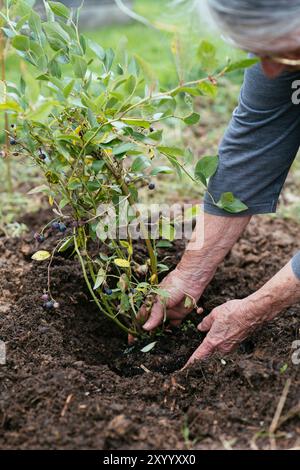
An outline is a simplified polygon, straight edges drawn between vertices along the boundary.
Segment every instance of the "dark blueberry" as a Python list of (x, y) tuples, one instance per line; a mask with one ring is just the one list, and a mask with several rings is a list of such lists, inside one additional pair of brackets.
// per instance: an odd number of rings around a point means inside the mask
[(67, 228), (65, 224), (61, 223), (59, 223), (59, 231), (63, 233), (65, 232)]
[(48, 310), (50, 310), (54, 308), (54, 302), (52, 301), (48, 301), (44, 303), (44, 308)]
[(39, 157), (41, 160), (46, 160), (47, 157), (45, 153), (41, 153), (40, 152)]
[(14, 124), (13, 124), (11, 124), (11, 128), (13, 128), (14, 130), (15, 126)]
[(15, 139), (11, 138), (10, 141), (10, 145), (16, 145), (17, 143), (17, 141)]
[(112, 295), (113, 291), (111, 290), (113, 289), (105, 288), (105, 293), (108, 295)]
[(53, 229), (59, 230), (60, 226), (60, 223), (58, 222), (53, 222), (51, 226), (52, 226)]
[(150, 191), (151, 190), (154, 190), (155, 188), (155, 184), (154, 183), (150, 183), (148, 187)]
[(44, 302), (50, 301), (49, 300), (49, 295), (46, 293), (44, 293), (41, 298)]

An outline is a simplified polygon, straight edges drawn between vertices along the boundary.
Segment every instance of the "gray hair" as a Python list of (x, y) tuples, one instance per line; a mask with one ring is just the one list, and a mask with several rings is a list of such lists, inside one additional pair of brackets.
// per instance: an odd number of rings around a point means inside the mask
[(300, 0), (207, 0), (209, 7), (214, 18), (224, 34), (228, 38), (236, 45), (244, 49), (255, 52), (267, 52), (287, 51), (299, 49), (300, 45)]

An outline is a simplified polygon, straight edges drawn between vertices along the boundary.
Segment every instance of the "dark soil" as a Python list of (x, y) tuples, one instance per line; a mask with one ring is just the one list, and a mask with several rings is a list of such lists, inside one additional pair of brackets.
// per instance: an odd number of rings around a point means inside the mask
[[(0, 366), (0, 449), (175, 449), (270, 448), (268, 430), (287, 379), (291, 379), (291, 385), (282, 415), (288, 419), (280, 425), (276, 435), (276, 448), (292, 448), (300, 446), (300, 416), (290, 412), (300, 401), (300, 366), (293, 365), (291, 359), (293, 341), (299, 338), (300, 318), (300, 305), (292, 307), (278, 319), (260, 330), (236, 352), (224, 360), (217, 356), (183, 373), (177, 372), (202, 339), (191, 321), (182, 329), (161, 337), (153, 350), (147, 354), (140, 352), (141, 344), (130, 350), (122, 333), (100, 315), (88, 298), (80, 270), (75, 261), (59, 257), (55, 258), (52, 271), (52, 285), (55, 296), (62, 305), (58, 311), (46, 312), (41, 305), (40, 296), (47, 283), (47, 264), (32, 262), (30, 256), (38, 248), (28, 240), (0, 239), (0, 338), (7, 344), (7, 364)], [(300, 247), (299, 226), (292, 222), (266, 218), (254, 218), (245, 234), (221, 267), (202, 301), (207, 311), (229, 299), (244, 297), (259, 287), (289, 260), (293, 253)], [(41, 213), (25, 219), (33, 231), (39, 228), (47, 215)], [(184, 246), (178, 245), (167, 254), (175, 265), (179, 259)], [(45, 241), (46, 248), (53, 243), (53, 236)]]

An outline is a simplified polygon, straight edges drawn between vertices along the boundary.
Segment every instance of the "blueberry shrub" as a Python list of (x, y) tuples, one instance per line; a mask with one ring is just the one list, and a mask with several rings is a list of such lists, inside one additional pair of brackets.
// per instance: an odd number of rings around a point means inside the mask
[[(33, 237), (41, 247), (32, 257), (38, 261), (49, 260), (49, 272), (54, 253), (65, 251), (78, 259), (92, 300), (103, 314), (107, 316), (126, 332), (138, 334), (139, 328), (136, 319), (139, 308), (144, 301), (150, 307), (154, 295), (167, 296), (157, 282), (162, 271), (167, 269), (157, 261), (157, 248), (165, 236), (164, 230), (159, 241), (153, 239), (138, 209), (140, 191), (144, 187), (153, 192), (157, 184), (156, 179), (161, 175), (172, 180), (183, 173), (205, 187), (218, 166), (218, 157), (206, 155), (196, 163), (194, 171), (190, 171), (191, 153), (188, 149), (169, 146), (164, 135), (167, 121), (177, 119), (187, 126), (197, 125), (200, 118), (194, 107), (194, 100), (210, 98), (215, 95), (220, 77), (231, 71), (251, 65), (253, 60), (248, 59), (239, 63), (217, 63), (215, 46), (205, 41), (201, 42), (194, 60), (199, 66), (199, 79), (179, 83), (171, 90), (162, 89), (149, 67), (142, 59), (130, 57), (125, 49), (120, 59), (112, 49), (103, 49), (101, 45), (86, 38), (78, 28), (80, 10), (73, 10), (58, 2), (44, 1), (44, 14), (33, 9), (34, 0), (5, 0), (1, 15), (2, 31), (12, 50), (31, 65), (32, 77), (26, 81), (22, 76), (14, 83), (1, 80), (0, 85), (0, 111), (9, 115), (8, 144), (7, 158), (16, 158), (20, 154), (26, 163), (39, 166), (46, 183), (35, 189), (46, 194), (53, 209), (53, 219)], [(120, 217), (120, 201), (128, 204), (129, 220), (139, 226), (145, 248), (137, 256), (135, 243), (128, 230), (126, 236), (109, 239), (105, 237), (107, 213), (98, 208), (109, 206), (115, 209), (116, 218)], [(247, 207), (231, 193), (225, 193), (215, 204), (232, 213), (243, 211)], [(59, 302), (51, 295), (50, 273), (48, 287), (41, 296), (46, 309), (59, 308)], [(60, 234), (58, 245), (52, 253), (42, 249), (43, 242), (50, 232)]]

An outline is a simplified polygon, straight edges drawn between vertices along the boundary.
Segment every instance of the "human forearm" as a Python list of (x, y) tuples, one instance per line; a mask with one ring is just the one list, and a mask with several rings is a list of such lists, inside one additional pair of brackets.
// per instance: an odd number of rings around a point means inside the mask
[(271, 320), (278, 315), (281, 311), (299, 301), (300, 301), (300, 280), (296, 277), (292, 267), (292, 263), (290, 262), (268, 282), (260, 289), (251, 295), (246, 299), (249, 305), (249, 314), (255, 318), (256, 323), (263, 323), (266, 321)]
[(207, 214), (203, 215), (198, 222), (192, 238), (187, 247), (182, 259), (177, 268), (181, 276), (186, 276), (192, 281), (196, 282), (199, 286), (199, 288), (204, 290), (211, 280), (214, 275), (217, 268), (231, 249), (249, 223), (251, 216), (231, 217), (224, 217)]

